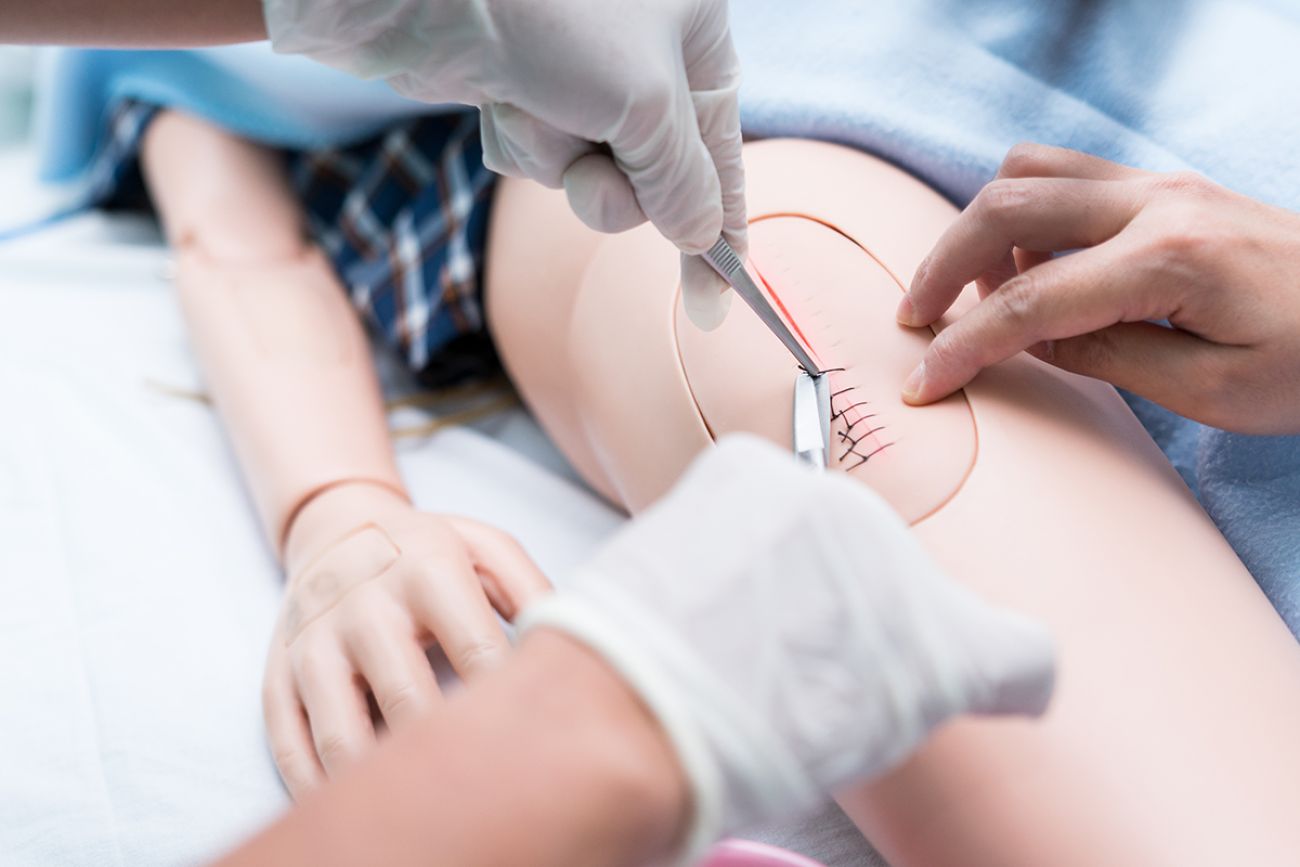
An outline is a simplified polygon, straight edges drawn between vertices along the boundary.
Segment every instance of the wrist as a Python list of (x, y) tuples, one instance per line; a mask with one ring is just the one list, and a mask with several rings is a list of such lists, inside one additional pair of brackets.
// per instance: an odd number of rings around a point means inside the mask
[[(582, 643), (562, 633), (542, 628), (526, 636), (509, 670), (521, 691), (533, 694), (527, 703), (538, 731), (552, 732), (565, 740), (557, 746), (557, 756), (571, 749), (573, 766), (582, 769), (593, 806), (588, 819), (594, 827), (587, 839), (593, 851), (605, 846), (619, 854), (608, 860), (641, 863), (656, 860), (677, 849), (690, 819), (690, 788), (674, 747), (648, 707), (620, 675), (603, 658)], [(590, 850), (580, 861), (602, 861)]]
[(408, 511), (413, 507), (405, 490), (382, 481), (367, 479), (345, 479), (323, 486), (308, 494), (289, 518), (281, 545), (281, 562), (292, 575), (296, 567), (318, 556), (322, 550), (368, 522), (380, 523), (387, 517)]

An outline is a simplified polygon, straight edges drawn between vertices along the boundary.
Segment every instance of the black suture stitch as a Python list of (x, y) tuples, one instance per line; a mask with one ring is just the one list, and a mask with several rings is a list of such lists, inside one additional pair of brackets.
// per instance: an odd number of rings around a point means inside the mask
[(859, 401), (848, 406), (838, 412), (832, 412), (832, 420), (835, 420), (845, 415), (849, 411), (859, 407), (868, 405), (870, 401)]
[(855, 439), (849, 435), (848, 430), (838, 432), (841, 441), (852, 441), (855, 445), (867, 437), (884, 430), (884, 426), (882, 425), (869, 430), (865, 433)]
[(851, 432), (854, 427), (861, 422), (876, 417), (877, 413), (869, 413), (871, 414), (866, 414), (851, 422), (847, 426), (845, 430)]
[(880, 446), (865, 456), (859, 455), (860, 459), (859, 462), (846, 469), (845, 472), (850, 472), (865, 464), (873, 457), (893, 445), (895, 444), (891, 442)]
[[(844, 469), (845, 472), (851, 472), (867, 463), (874, 456), (895, 443), (891, 442), (884, 444), (865, 455), (858, 450), (858, 446), (869, 437), (884, 430), (885, 425), (878, 425), (856, 438), (851, 435), (853, 428), (862, 421), (876, 417), (875, 412), (862, 416), (847, 424), (844, 430), (837, 432), (842, 443), (846, 442), (850, 444), (846, 451), (837, 459), (842, 462), (852, 455), (858, 456), (859, 460), (851, 466)], [(855, 390), (857, 386), (850, 386), (831, 393), (832, 413), (832, 421), (845, 417), (848, 412), (857, 408), (869, 405), (869, 401), (857, 401), (837, 411), (834, 410), (834, 402), (836, 398)]]

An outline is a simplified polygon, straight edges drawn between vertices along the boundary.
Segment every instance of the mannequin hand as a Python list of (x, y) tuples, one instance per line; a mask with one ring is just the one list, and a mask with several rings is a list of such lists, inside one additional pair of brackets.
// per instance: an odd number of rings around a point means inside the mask
[(837, 473), (820, 474), (797, 465), (789, 454), (751, 437), (731, 437), (696, 462), (673, 492), (626, 528), (562, 590), (524, 611), (523, 629), (548, 628), (567, 632), (602, 655), (638, 691), (673, 743), (693, 790), (694, 824), (686, 848), (689, 855), (720, 835), (809, 807), (827, 791), (880, 774), (907, 756), (940, 723), (961, 712), (1041, 714), (1053, 684), (1052, 644), (1044, 628), (1018, 615), (992, 607), (941, 574), (888, 504), (859, 483)]
[(287, 545), (288, 586), (268, 658), (263, 694), (266, 723), (275, 762), (295, 798), (363, 752), (375, 737), (368, 694), (388, 727), (400, 728), (436, 703), (440, 694), (424, 648), (436, 641), (460, 676), (468, 678), (500, 661), (510, 646), (495, 614), (511, 619), (524, 604), (549, 590), (549, 583), (514, 540), (499, 531), (471, 520), (420, 513), (394, 492), (369, 484), (350, 483), (328, 490), (310, 501), (294, 522)]
[[(264, 0), (267, 26), (276, 51), (300, 53), (366, 77), (386, 77), (401, 93), (430, 102), (458, 102), (481, 106), (486, 165), (500, 173), (531, 178), (555, 189), (563, 186), (577, 215), (598, 231), (623, 231), (648, 219), (686, 255), (707, 251), (725, 227), (730, 242), (744, 255), (746, 226), (738, 101), (739, 66), (730, 35), (726, 0), (660, 0), (632, 3), (603, 0), (410, 0)], [(706, 320), (721, 319), (720, 281), (703, 262), (688, 260), (684, 272), (688, 309)]]
[[(904, 397), (915, 404), (936, 400), (965, 385), (981, 369), (1027, 348), (1039, 357), (1065, 369), (1106, 380), (1206, 424), (1247, 433), (1300, 433), (1300, 264), (1300, 215), (1258, 203), (1194, 175), (1147, 173), (1068, 150), (1023, 145), (1011, 152), (994, 182), (984, 189), (942, 238), (918, 272), (898, 317), (906, 325), (925, 326), (940, 318), (968, 281), (979, 278), (982, 302), (936, 337), (923, 362), (923, 374), (905, 384)], [(1086, 248), (1072, 255), (1054, 258), (1051, 253)], [(1169, 320), (1170, 329), (1147, 320)]]

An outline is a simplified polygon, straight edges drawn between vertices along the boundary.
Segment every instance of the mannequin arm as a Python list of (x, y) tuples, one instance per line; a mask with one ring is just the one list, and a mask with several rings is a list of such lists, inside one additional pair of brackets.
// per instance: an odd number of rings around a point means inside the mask
[(376, 738), (366, 695), (371, 695), (391, 731), (414, 725), (438, 700), (438, 686), (424, 651), (435, 640), (461, 677), (469, 679), (503, 661), (510, 645), (496, 615), (509, 618), (550, 585), (516, 541), (494, 528), (459, 518), (421, 513), (412, 506), (399, 478), (369, 350), (350, 304), (324, 256), (303, 239), (300, 212), (274, 154), (189, 117), (167, 113), (153, 121), (144, 147), (144, 164), (156, 204), (179, 258), (178, 293), (194, 346), (268, 536), (280, 552), (290, 580), (269, 652), (262, 698), (272, 752), (286, 784), (297, 797), (357, 759)]
[(280, 551), (294, 516), (313, 495), (355, 479), (405, 495), (396, 467), (369, 349), (355, 315), (323, 256), (304, 240), (301, 216), (274, 153), (222, 133), (195, 120), (169, 112), (155, 121), (146, 139), (143, 156), (150, 187), (168, 236), (179, 255), (179, 295), (191, 338), (270, 540)]
[(261, 0), (192, 0), (183, 4), (166, 0), (6, 0), (0, 7), (0, 43), (57, 44), (155, 48), (206, 45), (260, 40), (266, 37)]
[(450, 700), (439, 712), (385, 743), (363, 764), (314, 796), (221, 863), (226, 867), (268, 864), (384, 864), (393, 867), (434, 864), (456, 867), (508, 864), (567, 867), (641, 864), (670, 851), (686, 822), (689, 789), (668, 741), (634, 694), (610, 668), (584, 646), (557, 633), (540, 630), (523, 642), (508, 664)]

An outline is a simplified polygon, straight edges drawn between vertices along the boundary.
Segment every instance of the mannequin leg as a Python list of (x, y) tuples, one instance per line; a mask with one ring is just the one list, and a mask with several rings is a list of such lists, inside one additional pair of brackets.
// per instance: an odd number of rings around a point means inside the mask
[[(1113, 390), (1022, 357), (988, 371), (961, 395), (937, 407), (907, 408), (896, 395), (928, 337), (893, 324), (897, 296), (955, 211), (939, 197), (896, 169), (845, 149), (808, 143), (766, 142), (747, 149), (747, 174), (754, 227), (754, 261), (826, 365), (838, 368), (836, 391), (853, 388), (868, 405), (837, 418), (834, 439), (884, 423), (868, 462), (839, 451), (835, 464), (886, 495), (948, 571), (996, 602), (1028, 612), (1050, 624), (1062, 646), (1059, 688), (1054, 707), (1042, 722), (962, 721), (942, 731), (925, 750), (876, 786), (842, 795), (844, 808), (894, 865), (1292, 864), (1300, 851), (1300, 746), (1300, 649), (1221, 536)], [(604, 495), (635, 512), (663, 491), (695, 452), (726, 431), (749, 428), (789, 445), (791, 362), (738, 302), (724, 328), (703, 336), (683, 323), (676, 298), (676, 256), (648, 229), (604, 239), (586, 237), (567, 215), (562, 196), (508, 182), (498, 193), (488, 267), (488, 305), (499, 350), (519, 389), (561, 447)], [(585, 254), (585, 262), (564, 261), (553, 281), (546, 267), (556, 243)], [(544, 305), (547, 328), (530, 327)]]

